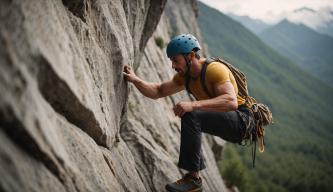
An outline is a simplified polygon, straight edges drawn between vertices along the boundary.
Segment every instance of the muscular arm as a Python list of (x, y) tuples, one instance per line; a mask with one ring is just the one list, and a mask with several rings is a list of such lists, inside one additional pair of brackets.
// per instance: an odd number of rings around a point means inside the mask
[(141, 79), (137, 79), (137, 80), (133, 82), (133, 83), (140, 92), (145, 96), (153, 99), (157, 99), (163, 97), (171, 95), (180, 91), (184, 89), (184, 87), (177, 84), (172, 80), (162, 83), (151, 83), (144, 81)]
[(197, 109), (206, 111), (210, 111), (225, 112), (235, 110), (238, 108), (237, 97), (234, 91), (234, 89), (230, 81), (224, 82), (226, 83), (216, 85), (214, 88), (216, 95), (218, 95), (217, 97), (205, 100), (195, 101), (192, 102), (193, 109)]
[(153, 83), (147, 82), (136, 76), (134, 72), (129, 65), (125, 65), (123, 74), (127, 79), (128, 81), (133, 83), (140, 92), (145, 96), (154, 99), (156, 99), (170, 95), (180, 91), (184, 89), (183, 85), (179, 85), (172, 80), (162, 83)]

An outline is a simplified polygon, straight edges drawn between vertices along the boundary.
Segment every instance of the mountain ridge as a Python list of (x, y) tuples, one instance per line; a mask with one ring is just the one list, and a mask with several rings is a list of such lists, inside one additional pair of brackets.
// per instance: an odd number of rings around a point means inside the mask
[(259, 35), (262, 40), (273, 48), (281, 54), (287, 57), (310, 73), (317, 78), (320, 79), (332, 87), (333, 85), (333, 77), (330, 76), (333, 72), (333, 56), (330, 51), (333, 50), (333, 38), (327, 35), (320, 34), (314, 30), (302, 24), (296, 24), (292, 23), (287, 20), (284, 20), (276, 25), (269, 28), (264, 31)]
[(280, 18), (277, 22), (270, 24), (260, 19), (256, 19), (245, 15), (241, 16), (230, 13), (227, 15), (235, 20), (240, 22), (249, 29), (256, 34), (258, 34), (264, 30), (261, 29), (266, 29), (265, 25), (271, 27), (277, 24), (286, 19), (290, 22), (296, 24), (303, 24), (321, 34), (328, 35), (333, 38), (333, 10), (328, 7), (323, 7), (318, 10), (315, 10), (307, 7), (303, 7), (294, 10), (291, 12), (287, 13), (284, 17)]
[(235, 20), (239, 22), (246, 27), (251, 31), (256, 34), (258, 34), (265, 30), (266, 29), (272, 25), (270, 25), (268, 24), (259, 19), (254, 19), (248, 16), (240, 16), (230, 13), (229, 12), (228, 16)]

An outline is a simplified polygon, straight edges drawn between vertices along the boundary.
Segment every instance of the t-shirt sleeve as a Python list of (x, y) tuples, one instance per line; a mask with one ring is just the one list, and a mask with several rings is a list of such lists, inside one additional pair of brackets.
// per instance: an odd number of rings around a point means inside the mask
[(216, 84), (222, 84), (228, 81), (230, 81), (230, 70), (225, 65), (215, 62), (217, 63), (212, 63), (209, 65), (208, 65), (206, 73), (206, 78), (210, 78), (208, 79), (211, 83)]
[(182, 77), (177, 73), (178, 74), (175, 74), (172, 80), (178, 85), (183, 85), (184, 83), (184, 78)]

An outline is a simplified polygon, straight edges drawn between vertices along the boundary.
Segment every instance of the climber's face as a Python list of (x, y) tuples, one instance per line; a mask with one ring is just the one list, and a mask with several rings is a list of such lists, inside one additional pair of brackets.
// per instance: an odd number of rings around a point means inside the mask
[(178, 75), (185, 76), (185, 73), (187, 69), (186, 62), (182, 54), (179, 54), (171, 58), (172, 64), (172, 68), (180, 74)]

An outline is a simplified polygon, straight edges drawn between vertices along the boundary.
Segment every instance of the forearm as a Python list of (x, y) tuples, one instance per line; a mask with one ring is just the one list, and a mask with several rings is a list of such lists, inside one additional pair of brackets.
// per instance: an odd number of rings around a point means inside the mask
[(145, 96), (154, 99), (158, 99), (160, 96), (159, 92), (160, 84), (158, 83), (150, 83), (143, 80), (139, 78), (132, 83), (136, 86), (136, 88)]
[(208, 111), (225, 112), (236, 110), (238, 107), (237, 98), (229, 95), (227, 94), (210, 99), (197, 101), (193, 101), (192, 103), (193, 109), (198, 110)]

